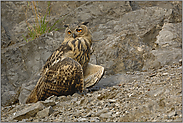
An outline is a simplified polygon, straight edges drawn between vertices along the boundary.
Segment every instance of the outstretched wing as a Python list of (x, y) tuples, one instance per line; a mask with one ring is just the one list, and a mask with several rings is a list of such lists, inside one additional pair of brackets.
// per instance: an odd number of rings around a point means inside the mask
[(39, 80), (36, 86), (29, 96), (26, 102), (27, 103), (36, 102), (40, 100), (44, 100), (50, 96), (54, 95), (58, 96), (65, 95), (71, 95), (78, 91), (82, 92), (84, 88), (84, 82), (83, 71), (81, 65), (76, 61), (71, 58), (67, 57), (62, 60), (59, 60), (53, 64)]

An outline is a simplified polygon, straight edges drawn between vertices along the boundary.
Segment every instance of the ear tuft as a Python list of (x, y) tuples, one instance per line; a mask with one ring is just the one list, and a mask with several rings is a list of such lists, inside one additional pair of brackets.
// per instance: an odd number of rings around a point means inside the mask
[(69, 24), (65, 24), (64, 26), (65, 28), (69, 27)]
[(85, 25), (86, 25), (90, 22), (83, 22), (80, 24)]

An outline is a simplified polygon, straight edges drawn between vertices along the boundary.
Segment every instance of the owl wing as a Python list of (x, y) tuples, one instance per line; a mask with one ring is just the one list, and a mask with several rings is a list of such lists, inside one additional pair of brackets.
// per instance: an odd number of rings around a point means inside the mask
[(84, 75), (84, 85), (85, 87), (83, 88), (90, 88), (97, 84), (103, 76), (104, 74), (104, 67), (101, 66), (88, 63), (88, 65), (86, 71)]
[(59, 61), (57, 60), (62, 60), (67, 57), (69, 57), (73, 58), (73, 54), (74, 54), (71, 47), (69, 45), (65, 45), (64, 42), (60, 47), (56, 49), (57, 50), (52, 53), (52, 54), (47, 60), (41, 71), (41, 75), (43, 75), (49, 68), (55, 64), (55, 62)]
[(71, 95), (78, 91), (82, 92), (84, 88), (84, 82), (83, 71), (81, 65), (76, 61), (71, 58), (67, 57), (62, 60), (60, 60), (48, 69), (44, 75), (40, 78), (37, 84), (34, 89), (29, 96), (26, 102), (27, 103), (37, 102), (37, 101), (46, 99), (50, 96), (54, 95), (58, 96), (65, 95)]

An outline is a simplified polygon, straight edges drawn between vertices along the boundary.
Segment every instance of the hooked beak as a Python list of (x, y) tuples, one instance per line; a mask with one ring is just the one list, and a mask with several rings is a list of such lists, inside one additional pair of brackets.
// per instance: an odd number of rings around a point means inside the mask
[(73, 38), (76, 38), (77, 37), (73, 32)]

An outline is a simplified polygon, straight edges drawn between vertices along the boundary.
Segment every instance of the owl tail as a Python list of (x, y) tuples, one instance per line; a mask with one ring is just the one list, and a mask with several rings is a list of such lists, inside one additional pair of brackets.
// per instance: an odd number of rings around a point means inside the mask
[(36, 88), (34, 88), (34, 89), (28, 97), (26, 101), (26, 105), (28, 103), (36, 103), (38, 101), (37, 96)]
[(26, 101), (26, 105), (28, 103), (36, 103), (38, 100), (37, 94), (38, 90), (38, 86), (42, 83), (40, 83), (42, 80), (42, 76), (38, 81), (36, 85), (28, 97)]

